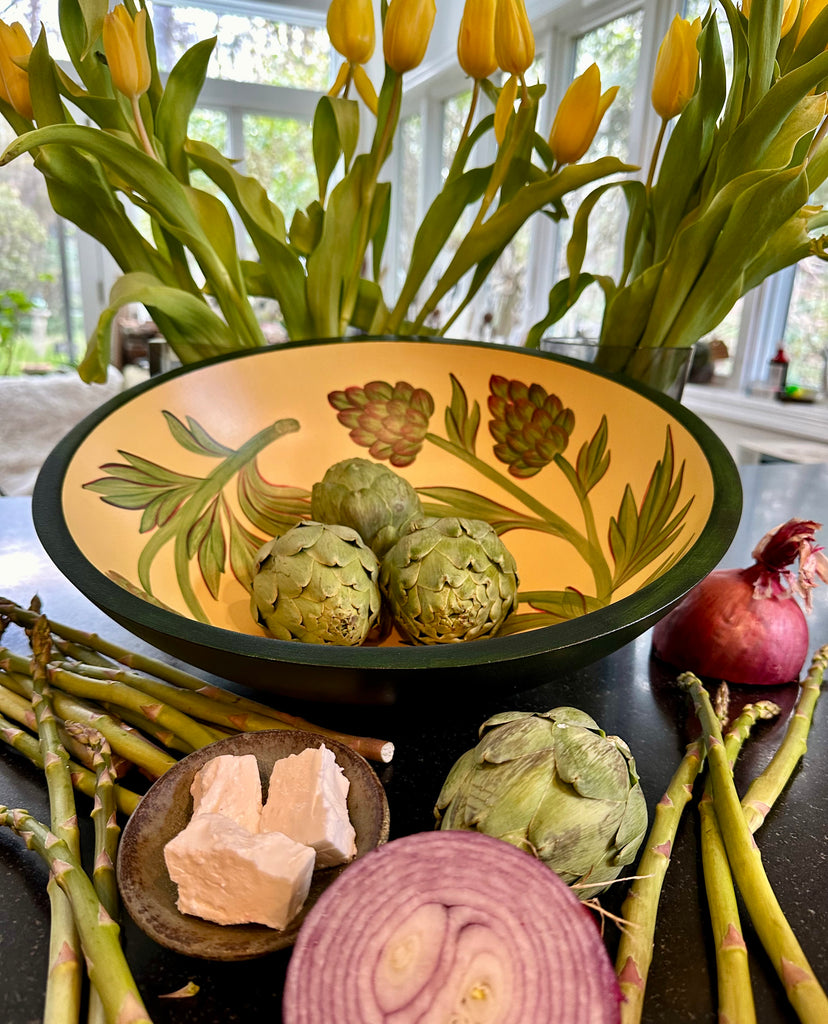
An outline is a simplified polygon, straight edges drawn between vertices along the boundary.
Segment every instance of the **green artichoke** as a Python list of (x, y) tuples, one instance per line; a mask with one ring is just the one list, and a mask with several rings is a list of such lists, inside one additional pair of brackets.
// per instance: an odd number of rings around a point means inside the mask
[(495, 635), (517, 603), (517, 577), (515, 561), (492, 527), (486, 522), (453, 517), (437, 518), (425, 517), (411, 522), (402, 536), (383, 558), (380, 577), (381, 590), (400, 633), (411, 642), (427, 644), (457, 642)]
[(263, 546), (255, 555), (252, 585), (251, 610), (253, 617), (278, 639), (350, 646), (361, 645), (379, 622), (381, 602), (378, 584), (379, 566), (376, 557), (352, 528), (305, 520)]
[(396, 542), (403, 526), (413, 517), (422, 515), (422, 505), (416, 491), (409, 482), (384, 465), (360, 458), (350, 458), (329, 467), (321, 481), (313, 485), (311, 496), (311, 517), (317, 521), (348, 526), (354, 529), (379, 558)]
[(635, 857), (647, 831), (648, 816), (633, 757), (623, 739), (605, 734), (590, 716), (575, 708), (560, 707), (544, 713), (510, 712), (495, 715), (481, 726), (479, 743), (459, 758), (446, 778), (434, 811), (442, 829), (477, 830), (502, 839), (537, 856), (568, 884), (587, 883), (577, 892), (583, 900), (603, 891)]

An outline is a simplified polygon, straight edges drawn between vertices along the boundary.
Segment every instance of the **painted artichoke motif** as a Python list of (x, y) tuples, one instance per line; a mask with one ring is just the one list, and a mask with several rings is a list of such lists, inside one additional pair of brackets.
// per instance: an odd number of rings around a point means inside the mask
[(429, 420), (435, 408), (433, 399), (429, 392), (402, 381), (393, 385), (384, 381), (373, 381), (363, 387), (352, 386), (340, 391), (331, 392), (328, 396), (329, 402), (337, 412), (337, 420), (349, 429), (351, 438), (355, 443), (368, 449), (373, 458), (387, 461), (396, 468), (412, 464), (421, 449), (427, 432)]
[(509, 474), (521, 478), (527, 478), (535, 475), (566, 449), (575, 421), (574, 411), (564, 406), (558, 396), (549, 393), (539, 384), (526, 385), (522, 382), (494, 375), (490, 380), (489, 410), (492, 418), (488, 427), (496, 443), (493, 449), (495, 456), (509, 467)]

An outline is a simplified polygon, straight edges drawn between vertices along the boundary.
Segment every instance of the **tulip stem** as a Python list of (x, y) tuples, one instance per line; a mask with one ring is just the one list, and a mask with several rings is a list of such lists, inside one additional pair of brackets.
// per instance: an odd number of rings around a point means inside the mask
[(650, 193), (655, 176), (658, 159), (668, 123), (666, 119), (662, 118), (658, 135), (654, 147), (651, 158), (646, 185), (647, 192)]
[(158, 158), (148, 134), (144, 122), (140, 109), (140, 100), (138, 96), (131, 96), (131, 105), (135, 124), (139, 139), (145, 152), (152, 158), (157, 160)]
[(447, 181), (451, 180), (459, 174), (463, 165), (458, 163), (461, 153), (466, 142), (469, 137), (474, 120), (479, 100), (481, 87), (481, 83), (479, 79), (475, 79), (468, 113), (455, 153), (452, 164), (447, 176)]
[(366, 167), (361, 185), (361, 201), (359, 215), (359, 234), (349, 277), (345, 284), (345, 291), (340, 314), (340, 332), (344, 335), (351, 321), (356, 303), (363, 262), (369, 241), (368, 232), (372, 217), (373, 200), (380, 171), (387, 157), (396, 128), (400, 110), (402, 94), (402, 76), (398, 74), (395, 79), (386, 117), (381, 130), (375, 137), (371, 152), (371, 163)]

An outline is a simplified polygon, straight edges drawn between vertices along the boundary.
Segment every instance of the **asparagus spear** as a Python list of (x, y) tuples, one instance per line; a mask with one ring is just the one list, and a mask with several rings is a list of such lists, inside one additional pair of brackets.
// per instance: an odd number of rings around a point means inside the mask
[[(175, 758), (148, 741), (137, 732), (125, 730), (115, 718), (98, 710), (92, 705), (56, 690), (53, 694), (53, 701), (56, 712), (66, 721), (78, 721), (95, 727), (105, 736), (113, 750), (142, 769), (153, 778), (159, 777), (177, 762)], [(0, 649), (0, 669), (5, 669), (4, 683), (18, 693), (28, 697), (32, 691), (31, 677), (20, 672), (9, 670), (9, 662)]]
[[(708, 775), (703, 795), (699, 803), (703, 872), (716, 956), (719, 1020), (728, 1024), (755, 1024), (756, 1016), (746, 948), (741, 926), (735, 890), (724, 844), (713, 804), (711, 780)], [(780, 712), (778, 706), (767, 701), (747, 705), (727, 731), (725, 749), (731, 769), (743, 744), (757, 720), (772, 718)]]
[[(95, 837), (92, 882), (102, 906), (114, 921), (120, 920), (120, 902), (114, 864), (116, 859), (120, 828), (118, 824), (114, 790), (114, 776), (111, 753), (104, 737), (95, 730), (73, 723), (69, 727), (81, 745), (85, 745), (91, 750), (96, 776), (94, 801), (91, 813)], [(105, 1009), (100, 995), (94, 987), (90, 994), (87, 1024), (105, 1024)]]
[[(0, 739), (27, 758), (33, 764), (42, 770), (44, 765), (38, 740), (5, 718), (0, 713)], [(68, 766), (73, 785), (79, 791), (90, 797), (94, 797), (95, 777), (90, 770), (70, 760)], [(140, 799), (140, 795), (120, 785), (116, 785), (115, 793), (118, 809), (128, 815), (134, 811)]]
[(620, 1008), (620, 1024), (635, 1024), (640, 1021), (648, 974), (652, 960), (656, 919), (661, 890), (670, 861), (672, 847), (683, 811), (692, 794), (693, 785), (703, 763), (704, 749), (701, 740), (689, 744), (681, 761), (655, 811), (654, 820), (638, 865), (636, 879), (631, 883), (620, 914), (627, 924), (621, 934), (616, 960), (616, 972), (624, 999)]
[[(51, 649), (51, 638), (45, 618), (39, 617), (32, 628), (30, 637), (33, 654), (32, 663), (32, 705), (35, 715), (51, 811), (51, 830), (76, 860), (80, 859), (80, 842), (73, 787), (66, 753), (60, 741), (48, 681), (48, 662)], [(60, 887), (54, 874), (50, 873), (47, 889), (51, 910), (49, 964), (44, 1010), (44, 1024), (77, 1024), (79, 1019), (83, 976), (80, 963), (80, 943), (69, 898)]]
[[(325, 728), (300, 717), (288, 714), (206, 682), (193, 674), (155, 658), (137, 653), (106, 640), (98, 635), (49, 620), (52, 632), (80, 648), (93, 651), (127, 667), (168, 682), (179, 688), (195, 691), (216, 701), (234, 706), (237, 712), (236, 731), (248, 731), (243, 724), (247, 714), (261, 715), (283, 723), (291, 728), (310, 731), (329, 736), (350, 746), (367, 759), (387, 763), (393, 759), (394, 744), (386, 740), (356, 736)], [(6, 598), (0, 597), (0, 618), (4, 617), (27, 629), (33, 624), (35, 614)], [(81, 661), (89, 660), (82, 656)]]
[(103, 908), (91, 882), (65, 842), (56, 836), (24, 810), (0, 806), (0, 825), (9, 827), (24, 839), (28, 847), (38, 853), (49, 866), (51, 874), (69, 898), (80, 938), (90, 978), (101, 997), (109, 1024), (152, 1024), (132, 975), (119, 942), (120, 929)]
[(704, 733), (715, 808), (732, 872), (758, 935), (784, 987), (790, 1002), (803, 1024), (824, 1024), (828, 1017), (828, 997), (820, 985), (786, 918), (761, 862), (761, 855), (746, 821), (733, 780), (719, 725), (706, 690), (699, 679), (691, 673), (683, 673), (678, 680), (691, 696)]
[(828, 646), (822, 646), (816, 651), (805, 679), (802, 684), (798, 702), (783, 739), (765, 770), (752, 781), (741, 801), (745, 817), (752, 832), (756, 831), (763, 823), (767, 814), (778, 798), (807, 749), (807, 738), (812, 723), (814, 710), (819, 696), (825, 670), (828, 665)]

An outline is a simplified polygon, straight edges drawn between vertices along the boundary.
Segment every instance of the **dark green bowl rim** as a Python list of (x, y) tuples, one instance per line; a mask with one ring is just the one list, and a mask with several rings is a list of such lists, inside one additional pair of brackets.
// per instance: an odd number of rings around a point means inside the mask
[[(724, 444), (702, 420), (680, 403), (647, 386), (606, 373), (576, 359), (531, 349), (456, 339), (381, 335), (305, 340), (234, 352), (176, 368), (139, 384), (105, 402), (74, 427), (55, 447), (41, 467), (33, 492), (33, 521), (42, 544), (55, 565), (86, 597), (119, 622), (136, 626), (135, 633), (152, 633), (255, 661), (356, 670), (413, 670), (472, 666), (511, 661), (569, 649), (591, 642), (603, 649), (601, 639), (639, 623), (652, 624), (721, 561), (734, 536), (741, 516), (742, 492), (738, 469)], [(62, 490), (66, 470), (83, 440), (110, 414), (137, 396), (174, 378), (225, 361), (250, 358), (285, 349), (343, 343), (398, 341), (493, 349), (571, 365), (597, 376), (606, 377), (663, 407), (693, 436), (705, 453), (712, 474), (714, 491), (711, 516), (694, 544), (665, 576), (607, 607), (572, 620), (516, 634), (454, 644), (402, 647), (343, 647), (292, 642), (234, 632), (172, 613), (128, 592), (95, 567), (77, 547), (63, 513)]]

